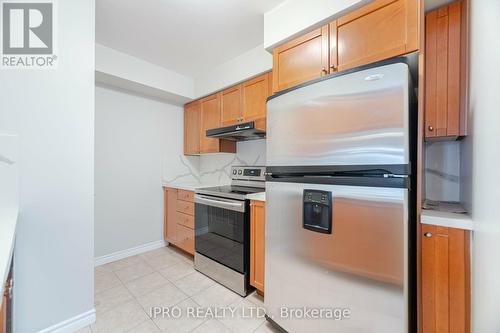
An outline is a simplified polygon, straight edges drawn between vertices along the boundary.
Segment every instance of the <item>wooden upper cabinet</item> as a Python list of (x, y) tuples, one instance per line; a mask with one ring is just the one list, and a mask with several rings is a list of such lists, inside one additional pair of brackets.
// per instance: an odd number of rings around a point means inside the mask
[(216, 94), (206, 97), (201, 100), (201, 114), (200, 153), (218, 152), (219, 141), (218, 139), (210, 138), (206, 138), (206, 130), (220, 127), (221, 122), (220, 103), (220, 94)]
[(269, 91), (270, 81), (272, 77), (270, 73), (266, 73), (246, 82), (242, 83), (241, 87), (242, 93), (242, 117), (244, 121), (257, 121), (257, 127), (261, 127), (265, 128), (266, 108), (266, 101), (271, 92)]
[(236, 144), (235, 142), (206, 137), (206, 130), (221, 127), (221, 93), (217, 93), (204, 98), (200, 101), (201, 107), (200, 143), (200, 153), (216, 153), (223, 152), (234, 153), (236, 150)]
[(228, 126), (240, 122), (242, 117), (242, 89), (241, 85), (238, 85), (227, 89), (221, 92), (221, 120), (222, 126)]
[(338, 71), (339, 70), (338, 65), (338, 57), (337, 28), (338, 24), (337, 21), (332, 21), (334, 22), (329, 23), (329, 73), (331, 74)]
[(374, 1), (322, 27), (275, 48), (273, 52), (273, 93), (322, 76), (362, 65), (413, 52), (419, 50), (419, 35), (421, 0), (374, 0)]
[(273, 51), (273, 92), (277, 92), (299, 84), (322, 76), (328, 74), (329, 60), (329, 26), (326, 25), (322, 27), (277, 47)]
[(470, 333), (470, 275), (469, 232), (464, 230), (428, 225), (422, 225), (422, 271), (422, 332), (429, 333)]
[(264, 293), (265, 261), (265, 202), (259, 201), (252, 201), (251, 203), (250, 220), (251, 218), (250, 227), (250, 284), (253, 286), (262, 294)]
[(330, 60), (335, 67), (339, 71), (412, 52), (418, 50), (419, 5), (421, 1), (415, 0), (376, 0), (371, 3), (340, 18), (330, 24), (331, 47)]
[(200, 102), (198, 101), (186, 104), (184, 111), (184, 155), (196, 155), (200, 153), (200, 117), (201, 115)]
[(425, 139), (448, 137), (454, 138), (466, 135), (465, 85), (466, 61), (466, 52), (467, 48), (466, 37), (466, 12), (463, 8), (463, 2), (459, 1), (427, 13), (425, 18), (426, 36), (425, 69)]

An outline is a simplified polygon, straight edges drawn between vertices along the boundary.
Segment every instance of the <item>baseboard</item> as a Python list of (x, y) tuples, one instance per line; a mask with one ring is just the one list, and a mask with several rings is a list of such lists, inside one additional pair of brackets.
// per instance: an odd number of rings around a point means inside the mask
[(163, 240), (152, 242), (141, 245), (131, 248), (119, 251), (106, 255), (94, 258), (94, 262), (95, 266), (99, 266), (108, 263), (146, 252), (166, 246), (169, 243)]
[(96, 319), (96, 313), (95, 308), (89, 311), (73, 317), (54, 325), (44, 329), (37, 333), (72, 333), (77, 331), (94, 323)]

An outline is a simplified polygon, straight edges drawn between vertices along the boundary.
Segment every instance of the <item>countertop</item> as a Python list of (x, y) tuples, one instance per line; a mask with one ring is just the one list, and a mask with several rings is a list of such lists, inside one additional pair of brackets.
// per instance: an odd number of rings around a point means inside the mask
[(473, 222), (469, 214), (460, 214), (454, 213), (444, 212), (433, 210), (422, 210), (421, 217), (421, 223), (446, 227), (468, 230), (473, 230)]
[[(196, 189), (206, 187), (211, 187), (231, 185), (228, 183), (202, 182), (163, 182), (162, 185), (164, 187), (169, 187), (174, 188), (191, 191), (195, 191)], [(266, 201), (265, 192), (258, 192), (260, 193), (249, 194), (245, 197), (250, 200)]]
[(194, 191), (199, 188), (208, 187), (222, 186), (229, 185), (229, 183), (204, 182), (163, 182), (162, 185), (164, 187), (169, 187), (174, 188), (191, 191)]
[(265, 203), (266, 199), (266, 193), (264, 192), (260, 192), (258, 193), (250, 194), (246, 195), (246, 198), (250, 200), (264, 201)]
[(0, 295), (3, 295), (5, 283), (8, 277), (9, 270), (14, 248), (15, 238), (15, 234), (18, 217), (18, 207), (13, 207), (8, 209), (4, 209), (0, 214), (0, 272), (2, 279), (0, 282)]

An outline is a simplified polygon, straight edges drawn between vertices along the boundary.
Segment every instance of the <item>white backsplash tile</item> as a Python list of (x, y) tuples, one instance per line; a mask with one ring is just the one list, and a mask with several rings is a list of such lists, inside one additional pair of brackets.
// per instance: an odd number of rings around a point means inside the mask
[(186, 156), (180, 153), (176, 158), (172, 158), (172, 156), (166, 156), (163, 158), (162, 173), (162, 177), (164, 182), (172, 183), (173, 182), (200, 182), (200, 156)]
[(199, 156), (189, 156), (179, 155), (177, 160), (173, 160), (168, 158), (164, 158), (163, 165), (163, 180), (166, 182), (189, 182), (218, 183), (229, 183), (231, 179), (230, 176), (231, 166), (236, 165), (255, 165), (264, 166), (266, 159), (266, 140), (254, 140), (256, 141), (237, 142), (237, 154), (231, 154), (224, 153), (216, 154), (210, 154)]
[(460, 141), (445, 142), (430, 142), (426, 143), (425, 189), (426, 199), (442, 201), (460, 201)]

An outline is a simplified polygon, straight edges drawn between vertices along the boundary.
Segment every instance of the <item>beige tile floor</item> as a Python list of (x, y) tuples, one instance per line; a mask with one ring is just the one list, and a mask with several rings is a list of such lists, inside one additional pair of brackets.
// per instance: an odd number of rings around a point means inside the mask
[[(80, 333), (113, 333), (118, 332), (141, 333), (186, 333), (190, 332), (203, 333), (272, 333), (276, 332), (265, 320), (250, 310), (263, 306), (263, 299), (255, 293), (243, 298), (193, 269), (193, 260), (174, 248), (166, 247), (97, 267), (95, 271), (95, 304), (97, 319), (95, 323), (77, 332)], [(195, 318), (186, 314), (189, 308), (220, 309), (224, 307), (235, 309), (235, 316)], [(182, 315), (176, 319), (150, 315), (151, 306), (170, 307), (175, 306)]]

